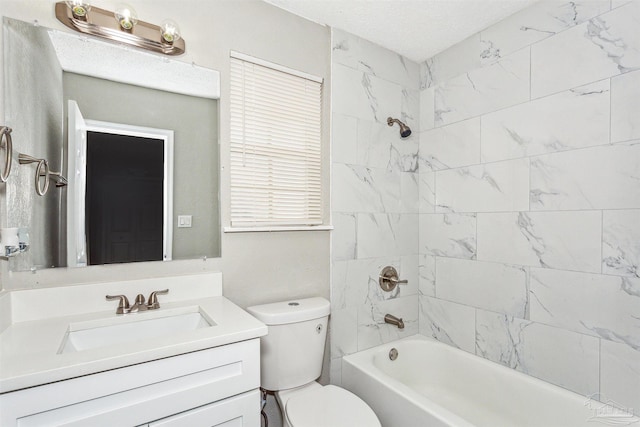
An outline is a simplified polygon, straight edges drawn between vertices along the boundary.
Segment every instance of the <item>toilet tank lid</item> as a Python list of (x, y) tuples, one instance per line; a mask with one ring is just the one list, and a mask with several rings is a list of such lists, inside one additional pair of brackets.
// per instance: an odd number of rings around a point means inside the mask
[(259, 320), (268, 325), (275, 325), (299, 322), (328, 316), (330, 312), (330, 303), (325, 299), (318, 296), (313, 298), (299, 299), (254, 306), (248, 307), (247, 311)]

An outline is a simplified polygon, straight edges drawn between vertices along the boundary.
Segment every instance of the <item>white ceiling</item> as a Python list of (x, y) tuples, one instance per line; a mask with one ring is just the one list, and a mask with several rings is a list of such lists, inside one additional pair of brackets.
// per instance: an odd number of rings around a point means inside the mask
[(269, 3), (315, 22), (344, 30), (401, 54), (414, 61), (421, 62), (539, 0), (264, 0)]

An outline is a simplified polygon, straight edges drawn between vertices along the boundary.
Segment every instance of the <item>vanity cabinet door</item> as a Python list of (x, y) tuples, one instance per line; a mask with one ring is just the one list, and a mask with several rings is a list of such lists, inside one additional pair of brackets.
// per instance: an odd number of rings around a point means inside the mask
[[(33, 427), (50, 426), (83, 427), (144, 426), (152, 420), (166, 419), (176, 414), (186, 414), (194, 408), (203, 408), (249, 392), (258, 418), (260, 399), (257, 390), (260, 385), (259, 338), (117, 369), (0, 395), (0, 427)], [(202, 425), (189, 422), (182, 426)], [(239, 425), (260, 426), (256, 423)]]
[(148, 427), (182, 427), (186, 426), (193, 427), (260, 427), (260, 397), (258, 389), (217, 402), (197, 408), (166, 418), (150, 423)]

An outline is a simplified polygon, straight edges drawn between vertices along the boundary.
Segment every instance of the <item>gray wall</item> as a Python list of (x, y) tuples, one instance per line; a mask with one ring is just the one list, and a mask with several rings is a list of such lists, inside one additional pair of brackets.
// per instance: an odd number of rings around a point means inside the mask
[[(220, 230), (218, 192), (219, 180), (218, 168), (219, 162), (218, 131), (218, 101), (172, 93), (65, 72), (63, 73), (65, 120), (68, 100), (76, 100), (85, 119), (173, 130), (174, 138), (173, 259), (187, 259), (205, 256), (217, 258), (220, 254)], [(192, 215), (192, 228), (177, 228), (177, 215)]]

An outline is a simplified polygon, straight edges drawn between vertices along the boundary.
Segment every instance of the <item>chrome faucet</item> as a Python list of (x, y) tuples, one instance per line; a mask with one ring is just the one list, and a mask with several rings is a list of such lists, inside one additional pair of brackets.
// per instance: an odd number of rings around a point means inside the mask
[(396, 326), (400, 329), (404, 329), (404, 323), (402, 318), (398, 318), (390, 314), (385, 314), (384, 319), (385, 323), (391, 324)]

